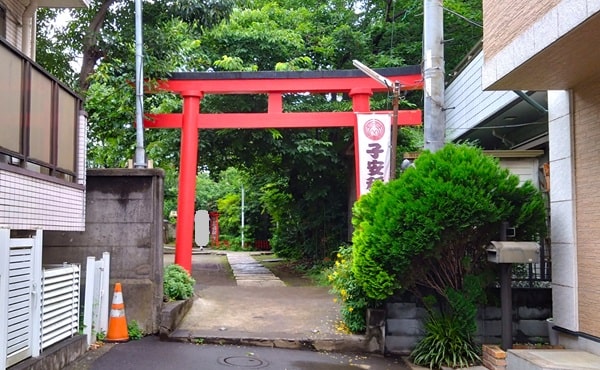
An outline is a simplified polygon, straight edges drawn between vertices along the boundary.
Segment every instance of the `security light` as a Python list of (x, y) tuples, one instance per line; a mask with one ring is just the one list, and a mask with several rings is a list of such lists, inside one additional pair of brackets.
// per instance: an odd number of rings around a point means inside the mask
[(353, 65), (372, 78), (388, 88), (389, 89), (393, 87), (393, 82), (387, 78), (379, 74), (357, 60), (353, 60)]

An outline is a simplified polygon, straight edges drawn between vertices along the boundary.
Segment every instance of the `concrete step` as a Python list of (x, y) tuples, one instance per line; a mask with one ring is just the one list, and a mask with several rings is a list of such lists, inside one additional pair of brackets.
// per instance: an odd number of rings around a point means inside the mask
[(584, 351), (563, 349), (541, 349), (539, 350), (509, 350), (507, 353), (507, 370), (514, 370), (585, 370), (600, 369), (600, 356), (595, 355)]
[(282, 281), (269, 270), (257, 261), (248, 253), (243, 253), (237, 252), (235, 253), (227, 253), (228, 262), (232, 270), (238, 286), (264, 287), (285, 286), (285, 283)]

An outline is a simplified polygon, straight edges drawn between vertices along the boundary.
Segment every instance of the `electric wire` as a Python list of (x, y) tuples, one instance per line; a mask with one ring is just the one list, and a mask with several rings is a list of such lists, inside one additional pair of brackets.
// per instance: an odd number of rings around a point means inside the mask
[(448, 12), (464, 20), (469, 23), (478, 27), (483, 28), (483, 25), (472, 20), (466, 17), (461, 14), (443, 6), (442, 7), (443, 9)]

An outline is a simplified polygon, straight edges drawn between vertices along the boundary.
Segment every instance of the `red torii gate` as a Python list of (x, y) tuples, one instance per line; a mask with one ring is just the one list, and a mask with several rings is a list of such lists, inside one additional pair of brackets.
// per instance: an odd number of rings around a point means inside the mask
[[(191, 273), (192, 247), (195, 205), (195, 190), (197, 171), (198, 129), (247, 128), (300, 128), (355, 127), (355, 152), (358, 147), (356, 129), (356, 113), (370, 112), (370, 97), (375, 92), (388, 91), (381, 84), (357, 70), (339, 70), (337, 71), (263, 72), (188, 72), (172, 73), (169, 79), (161, 82), (158, 89), (177, 93), (183, 97), (183, 113), (147, 115), (144, 125), (148, 128), (181, 128), (181, 146), (179, 188), (177, 215), (175, 262)], [(289, 93), (346, 93), (351, 96), (353, 104), (353, 112), (304, 112), (284, 113), (282, 95)], [(266, 113), (200, 113), (200, 102), (205, 94), (268, 94), (268, 109)], [(419, 65), (410, 67), (377, 69), (378, 73), (393, 81), (399, 81), (402, 90), (414, 90), (423, 88), (423, 79)], [(398, 114), (398, 125), (418, 125), (422, 123), (421, 110), (400, 110)]]

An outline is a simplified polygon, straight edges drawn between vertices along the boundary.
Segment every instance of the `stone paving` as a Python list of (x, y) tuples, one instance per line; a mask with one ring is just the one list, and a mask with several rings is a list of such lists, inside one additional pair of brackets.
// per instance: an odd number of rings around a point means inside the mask
[(227, 258), (232, 270), (238, 286), (259, 287), (268, 287), (285, 286), (284, 282), (277, 277), (268, 269), (255, 260), (249, 253), (243, 253), (238, 252), (234, 253), (227, 253)]

